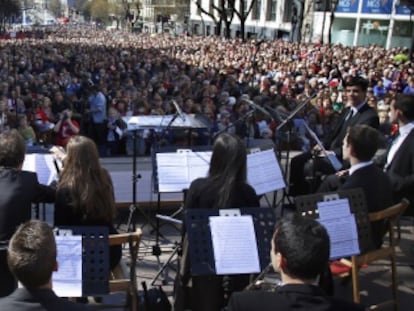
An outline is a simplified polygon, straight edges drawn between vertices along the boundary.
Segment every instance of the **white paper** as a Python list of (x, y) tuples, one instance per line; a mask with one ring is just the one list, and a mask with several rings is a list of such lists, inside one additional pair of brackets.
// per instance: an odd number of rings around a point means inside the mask
[(255, 190), (258, 195), (264, 194), (270, 192), (280, 189), (282, 189), (286, 187), (284, 179), (278, 162), (275, 153), (272, 149), (269, 149), (261, 151), (248, 154), (247, 159), (247, 178), (249, 183)]
[(328, 234), (330, 238), (330, 258), (333, 259), (355, 255), (360, 253), (359, 245), (357, 228), (355, 218), (353, 214), (349, 214), (348, 216), (343, 216), (336, 218), (324, 219), (320, 218), (319, 221), (327, 230)]
[(57, 250), (58, 271), (53, 273), (52, 279), (53, 289), (58, 296), (65, 297), (78, 297), (82, 296), (82, 236), (78, 236), (56, 236)]
[(342, 199), (341, 199), (326, 201), (317, 202), (317, 206), (320, 219), (328, 219), (346, 217), (350, 215), (351, 215), (349, 200), (346, 198)]
[(216, 273), (219, 275), (226, 274), (237, 274), (260, 273), (260, 265), (256, 239), (252, 216), (248, 215), (235, 217), (227, 216), (211, 216), (209, 218), (213, 247)]
[(122, 136), (123, 134), (122, 128), (121, 130), (118, 126), (115, 128), (115, 132), (116, 132), (118, 136)]
[(37, 173), (38, 180), (40, 184), (48, 185), (52, 182), (57, 179), (57, 174), (56, 169), (54, 163), (54, 156), (51, 154), (26, 154), (22, 169), (23, 170)]

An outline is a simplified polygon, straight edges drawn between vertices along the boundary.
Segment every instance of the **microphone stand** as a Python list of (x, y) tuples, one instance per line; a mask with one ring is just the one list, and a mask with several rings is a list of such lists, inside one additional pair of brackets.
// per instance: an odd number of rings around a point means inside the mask
[(227, 132), (228, 129), (233, 127), (237, 124), (243, 122), (250, 116), (254, 113), (254, 110), (251, 110), (249, 111), (237, 119), (233, 122), (229, 124), (224, 128), (221, 130), (217, 132), (213, 135), (213, 140), (218, 137), (218, 136), (224, 132)]

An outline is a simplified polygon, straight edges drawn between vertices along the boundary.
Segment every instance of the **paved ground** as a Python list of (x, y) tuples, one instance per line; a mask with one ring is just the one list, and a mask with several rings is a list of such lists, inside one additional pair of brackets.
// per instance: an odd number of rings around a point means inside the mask
[[(135, 225), (142, 228), (144, 234), (139, 253), (139, 259), (137, 269), (138, 282), (141, 289), (141, 282), (145, 281), (148, 285), (152, 283), (162, 286), (172, 300), (172, 287), (176, 266), (176, 257), (174, 251), (176, 244), (179, 240), (179, 226), (168, 222), (161, 221), (158, 239), (155, 228), (156, 220), (155, 216), (156, 210), (156, 204), (151, 204), (149, 208), (139, 203), (139, 209), (135, 211)], [(398, 290), (400, 302), (400, 310), (411, 310), (414, 302), (414, 272), (413, 268), (414, 262), (414, 232), (412, 219), (402, 219), (402, 237), (400, 246), (397, 250), (398, 270)], [(390, 270), (386, 261), (381, 261), (362, 270), (360, 275), (363, 304), (371, 304), (391, 295)], [(110, 172), (123, 172), (132, 176), (132, 169), (131, 158), (102, 159), (103, 164)], [(150, 176), (152, 167), (150, 158), (138, 158), (137, 170), (141, 175)], [(352, 288), (351, 283), (344, 285), (336, 280), (336, 295), (350, 300), (352, 296)], [(128, 208), (120, 211), (119, 220), (121, 230), (127, 230)], [(162, 205), (159, 213), (166, 215), (172, 214), (180, 207), (179, 203), (174, 203), (167, 208)], [(123, 301), (123, 294), (104, 297), (104, 303)], [(153, 253), (153, 248), (158, 245), (161, 249), (161, 256), (157, 257)], [(262, 199), (262, 205), (266, 206), (274, 200), (270, 195), (267, 199)], [(180, 195), (175, 197), (163, 197), (161, 201), (180, 200)], [(152, 182), (146, 179), (139, 182), (141, 192), (144, 187), (140, 185)], [(166, 269), (157, 277), (156, 277), (161, 268), (161, 265), (167, 263)], [(139, 196), (152, 197), (149, 193), (143, 193)], [(157, 196), (154, 197), (152, 203), (156, 202)], [(278, 193), (278, 202), (282, 194)]]

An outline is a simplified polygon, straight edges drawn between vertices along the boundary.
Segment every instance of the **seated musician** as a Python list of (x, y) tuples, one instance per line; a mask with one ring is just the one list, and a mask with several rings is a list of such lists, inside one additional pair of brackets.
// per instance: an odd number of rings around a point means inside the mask
[[(246, 148), (242, 140), (236, 136), (228, 133), (222, 133), (215, 139), (208, 176), (194, 180), (191, 184), (186, 197), (184, 208), (189, 209), (199, 208), (206, 209), (219, 209), (243, 207), (259, 207), (259, 200), (254, 189), (246, 181), (247, 159)], [(191, 275), (188, 248), (188, 241), (184, 232), (183, 245), (183, 252), (180, 270), (176, 277), (174, 310), (181, 310), (188, 309), (200, 311), (220, 311), (227, 303), (225, 296), (233, 290), (242, 290), (249, 282), (249, 275), (234, 275), (226, 277), (219, 275), (195, 276)]]
[[(337, 125), (333, 130), (331, 134), (324, 143), (324, 147), (335, 154), (338, 159), (342, 161), (342, 141), (346, 134), (348, 127), (360, 124), (368, 125), (374, 128), (379, 128), (379, 119), (377, 113), (367, 104), (366, 97), (368, 82), (365, 78), (358, 77), (351, 77), (345, 81), (345, 87), (348, 99), (347, 108), (343, 109)], [(321, 175), (331, 174), (335, 172), (329, 162), (322, 158), (316, 157), (313, 162), (313, 165), (307, 165), (313, 156), (313, 152), (307, 152), (294, 157), (291, 162), (290, 177), (290, 185), (289, 194), (294, 196), (298, 195), (311, 193), (317, 189), (317, 182), (314, 176)], [(309, 183), (305, 177), (307, 175), (313, 177), (313, 183)], [(315, 154), (320, 151), (321, 147), (316, 145), (314, 151)], [(306, 166), (310, 167), (307, 172), (304, 171)]]
[[(376, 130), (366, 125), (356, 125), (349, 128), (342, 145), (343, 159), (349, 161), (351, 166), (349, 170), (340, 172), (337, 174), (328, 176), (319, 187), (318, 192), (325, 192), (350, 189), (361, 188), (365, 195), (368, 212), (376, 212), (384, 209), (388, 207), (392, 204), (392, 188), (390, 179), (372, 160), (378, 148), (380, 137), (380, 133)], [(382, 239), (386, 228), (380, 222), (372, 225), (374, 245), (378, 247), (382, 244)]]
[(277, 225), (271, 243), (271, 257), (273, 268), (281, 274), (282, 285), (278, 287), (276, 291), (246, 291), (232, 294), (228, 307), (228, 311), (257, 311), (278, 310), (282, 311), (295, 310), (309, 310), (342, 311), (365, 310), (362, 306), (336, 298), (327, 296), (319, 286), (315, 285), (318, 281), (319, 276), (328, 263), (330, 248), (329, 237), (325, 228), (315, 220), (304, 218), (296, 215), (291, 218), (282, 219)]

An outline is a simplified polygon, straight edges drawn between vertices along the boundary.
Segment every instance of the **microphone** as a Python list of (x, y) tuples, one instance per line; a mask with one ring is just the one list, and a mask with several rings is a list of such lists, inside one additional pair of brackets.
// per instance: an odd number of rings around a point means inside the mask
[(261, 112), (265, 115), (271, 118), (272, 120), (273, 118), (273, 117), (267, 110), (253, 102), (254, 101), (249, 100), (245, 100), (252, 109), (257, 110)]
[(185, 115), (175, 100), (172, 100), (172, 104), (173, 104), (176, 110), (176, 113), (179, 115), (183, 122), (184, 122), (186, 118), (185, 119)]

